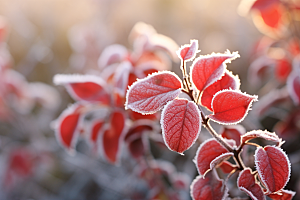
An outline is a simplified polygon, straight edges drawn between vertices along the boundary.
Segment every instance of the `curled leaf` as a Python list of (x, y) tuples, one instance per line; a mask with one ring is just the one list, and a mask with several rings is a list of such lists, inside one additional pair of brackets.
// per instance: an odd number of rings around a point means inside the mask
[[(229, 154), (225, 154), (225, 153), (229, 153), (216, 139), (212, 138), (212, 139), (207, 140), (201, 144), (196, 154), (195, 159), (194, 161), (197, 167), (199, 174), (203, 176), (210, 170), (211, 170), (211, 165), (216, 158), (220, 156), (223, 158), (222, 161), (228, 158)], [(221, 155), (224, 154), (226, 155), (225, 158)], [(213, 167), (215, 165), (213, 164), (212, 164)]]
[(231, 90), (223, 90), (217, 93), (216, 93), (212, 100), (212, 108), (214, 113), (210, 116), (211, 119), (219, 123), (224, 124), (233, 124), (241, 122), (246, 116), (250, 108), (253, 101), (257, 101), (257, 96), (253, 96), (243, 93), (239, 91)]
[(173, 73), (166, 71), (154, 73), (143, 79), (141, 79), (134, 83), (129, 89), (126, 96), (126, 101), (125, 105), (126, 109), (131, 109), (136, 112), (144, 114), (152, 114), (158, 111), (168, 102), (176, 98), (179, 94), (182, 86), (181, 81), (177, 75)]
[(275, 132), (271, 132), (264, 130), (266, 131), (258, 130), (254, 130), (249, 132), (248, 132), (241, 137), (241, 142), (244, 143), (252, 139), (259, 138), (263, 138), (263, 139), (275, 142), (280, 146), (283, 143), (281, 138), (279, 138)]
[(220, 133), (223, 138), (229, 139), (233, 139), (238, 147), (240, 144), (241, 137), (246, 131), (244, 127), (240, 125), (229, 125), (227, 126), (222, 126), (222, 131), (221, 129)]
[(274, 194), (269, 194), (268, 197), (269, 197), (273, 200), (292, 200), (292, 199), (296, 193), (297, 192), (286, 190), (282, 190), (278, 193)]
[(191, 40), (191, 44), (188, 44), (181, 46), (181, 48), (176, 52), (179, 58), (184, 61), (189, 61), (194, 59), (198, 50), (198, 41), (196, 40)]
[(242, 191), (246, 192), (252, 199), (257, 200), (264, 200), (266, 199), (262, 189), (255, 179), (255, 175), (252, 172), (250, 168), (247, 168), (240, 172), (237, 182), (238, 188)]
[(100, 102), (105, 104), (109, 104), (110, 101), (110, 97), (108, 93), (105, 88), (106, 84), (102, 79), (102, 78), (97, 76), (91, 75), (66, 75), (58, 74), (54, 76), (54, 83), (58, 85), (64, 85), (71, 96), (74, 100), (79, 101)]
[(124, 134), (126, 133), (125, 121), (125, 117), (123, 112), (121, 111), (115, 111), (111, 113), (110, 122), (110, 123), (105, 125), (102, 130), (100, 142), (100, 147), (102, 147), (103, 154), (106, 160), (112, 163), (113, 164), (117, 164), (119, 160), (121, 151), (120, 153), (121, 145), (122, 143), (124, 138)]
[(192, 183), (190, 187), (191, 189), (191, 195), (193, 200), (222, 200), (226, 199), (227, 195), (228, 189), (224, 183), (224, 181), (219, 179), (217, 174), (214, 170), (210, 172), (209, 171), (205, 177), (205, 179), (202, 175), (196, 177)]
[(55, 133), (57, 139), (60, 144), (64, 147), (71, 153), (73, 153), (75, 146), (77, 142), (80, 130), (79, 131), (79, 126), (81, 118), (81, 111), (80, 111), (83, 106), (79, 104), (74, 104), (65, 110), (64, 110), (59, 117), (54, 123)]
[(206, 88), (218, 80), (224, 75), (226, 67), (225, 63), (229, 63), (232, 59), (233, 60), (240, 56), (237, 52), (232, 53), (228, 52), (227, 52), (223, 54), (217, 53), (218, 54), (212, 53), (211, 55), (201, 56), (195, 60), (194, 61), (191, 68), (191, 74), (190, 76), (193, 84), (195, 88), (196, 88), (201, 92)]
[(170, 150), (175, 151), (179, 153), (183, 153), (183, 152), (191, 147), (197, 139), (200, 133), (201, 129), (201, 118), (199, 109), (195, 103), (186, 99), (176, 99), (169, 102), (164, 108), (162, 114), (161, 120), (162, 132), (165, 142), (167, 146)]
[(211, 103), (214, 95), (219, 91), (223, 90), (224, 89), (229, 89), (238, 90), (240, 86), (240, 81), (238, 77), (237, 76), (233, 76), (231, 72), (227, 70), (222, 78), (211, 85), (204, 90), (201, 96), (201, 104), (211, 111), (212, 111)]

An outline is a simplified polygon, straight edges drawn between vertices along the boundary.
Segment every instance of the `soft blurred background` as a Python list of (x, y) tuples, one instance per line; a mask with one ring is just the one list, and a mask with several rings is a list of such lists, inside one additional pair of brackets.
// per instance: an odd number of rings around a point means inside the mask
[[(252, 59), (254, 46), (263, 35), (254, 25), (250, 14), (242, 16), (238, 14), (239, 0), (100, 0), (0, 0), (0, 13), (7, 28), (5, 32), (1, 47), (5, 67), (15, 70), (8, 80), (22, 76), (19, 83), (9, 83), (15, 92), (26, 84), (25, 92), (16, 92), (22, 100), (14, 102), (15, 97), (8, 97), (13, 100), (9, 108), (2, 105), (0, 128), (0, 179), (3, 186), (0, 190), (0, 199), (62, 199), (66, 200), (97, 199), (134, 199), (131, 191), (137, 191), (147, 199), (147, 186), (139, 179), (133, 175), (129, 169), (137, 163), (129, 160), (124, 161), (121, 166), (113, 166), (94, 156), (85, 153), (85, 144), (78, 143), (79, 152), (74, 156), (68, 155), (56, 140), (54, 132), (49, 124), (73, 101), (62, 86), (54, 86), (52, 77), (56, 74), (78, 73), (83, 74), (98, 69), (98, 59), (105, 47), (112, 44), (120, 44), (130, 49), (134, 49), (128, 38), (131, 30), (137, 22), (142, 22), (152, 25), (157, 32), (171, 38), (179, 45), (188, 44), (191, 39), (197, 39), (199, 43), (200, 54), (205, 55), (213, 52), (238, 51), (241, 57), (228, 65), (228, 69), (241, 78), (241, 90), (251, 94), (256, 94), (262, 86), (252, 87), (247, 78), (247, 71)], [(187, 173), (192, 181), (197, 170), (192, 162), (194, 154), (181, 158), (171, 152), (172, 156), (163, 156), (177, 167), (177, 171)], [(274, 125), (281, 120), (273, 116), (259, 120), (255, 117), (250, 117), (244, 124), (247, 131), (252, 129), (267, 128), (272, 132)], [(179, 60), (172, 60), (172, 70), (180, 75)], [(182, 190), (181, 199), (189, 199), (189, 189)], [(290, 187), (295, 191), (298, 183), (295, 177)], [(169, 199), (162, 195), (159, 199)], [(299, 128), (294, 131), (299, 134)], [(267, 92), (260, 91), (263, 95)], [(138, 195), (135, 199), (142, 198)], [(190, 151), (196, 151), (195, 147)]]

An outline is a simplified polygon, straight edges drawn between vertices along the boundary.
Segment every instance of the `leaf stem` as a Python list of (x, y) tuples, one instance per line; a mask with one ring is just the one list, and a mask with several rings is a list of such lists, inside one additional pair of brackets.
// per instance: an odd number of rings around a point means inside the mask
[(209, 122), (209, 118), (205, 118), (207, 119), (203, 120), (203, 124), (204, 126), (216, 140), (230, 152), (234, 152), (234, 149), (222, 138), (221, 138), (211, 126)]

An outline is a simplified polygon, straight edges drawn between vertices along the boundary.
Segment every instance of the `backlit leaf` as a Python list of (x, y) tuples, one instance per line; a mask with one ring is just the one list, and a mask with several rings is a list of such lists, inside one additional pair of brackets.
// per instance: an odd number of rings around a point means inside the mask
[(195, 60), (194, 61), (191, 68), (191, 74), (190, 76), (192, 80), (193, 85), (201, 92), (206, 88), (218, 80), (224, 75), (226, 67), (226, 63), (230, 63), (230, 61), (236, 59), (240, 55), (236, 52), (232, 53), (228, 52), (227, 52), (223, 54), (217, 53), (212, 53), (211, 55), (201, 56)]
[(181, 90), (182, 85), (181, 81), (177, 75), (171, 72), (164, 71), (162, 72), (154, 73), (143, 79), (139, 80), (132, 85), (127, 92), (125, 105), (126, 109), (131, 109), (134, 111), (144, 114), (151, 114), (156, 112), (160, 110), (167, 102), (172, 100), (176, 98), (179, 94)]
[(229, 89), (238, 90), (240, 86), (240, 81), (238, 77), (237, 76), (233, 76), (231, 72), (228, 71), (227, 70), (222, 78), (211, 85), (204, 90), (201, 96), (201, 104), (211, 111), (212, 111), (211, 104), (212, 99), (215, 94), (219, 91), (223, 90), (224, 89)]
[(227, 195), (228, 189), (224, 183), (224, 181), (219, 179), (217, 174), (215, 171), (211, 171), (206, 174), (205, 178), (200, 175), (195, 178), (190, 187), (191, 189), (191, 195), (193, 200), (221, 200), (226, 199)]
[(246, 192), (253, 200), (264, 200), (266, 199), (262, 189), (255, 179), (255, 176), (252, 172), (250, 168), (247, 168), (240, 172), (237, 182), (238, 188), (242, 191)]
[(170, 150), (175, 151), (179, 153), (183, 153), (183, 152), (191, 147), (197, 139), (200, 133), (201, 129), (201, 118), (199, 109), (195, 103), (186, 99), (176, 99), (169, 102), (164, 108), (162, 112), (161, 123), (163, 137), (165, 142), (167, 146)]
[(217, 93), (216, 93), (212, 100), (212, 108), (214, 113), (210, 116), (211, 119), (219, 123), (224, 124), (233, 124), (241, 122), (246, 116), (250, 108), (253, 101), (257, 101), (257, 96), (253, 96), (243, 93), (239, 91), (231, 90), (223, 90)]
[(198, 50), (198, 41), (196, 40), (191, 40), (191, 44), (188, 44), (181, 46), (181, 48), (176, 52), (179, 58), (184, 61), (189, 61), (194, 59)]
[(199, 174), (203, 176), (211, 169), (211, 164), (217, 157), (223, 155), (221, 154), (229, 153), (216, 139), (212, 138), (212, 139), (207, 140), (201, 144), (198, 150), (197, 151), (194, 161), (197, 167)]
[(287, 156), (283, 150), (277, 147), (271, 146), (265, 146), (264, 148), (258, 147), (255, 153), (255, 163), (260, 179), (266, 187), (270, 193), (273, 193), (278, 191), (284, 188), (289, 179), (291, 170), (290, 168), (290, 164), (289, 160)]
[(100, 147), (102, 147), (103, 153), (106, 160), (114, 164), (117, 164), (119, 160), (120, 155), (120, 151), (121, 145), (123, 141), (124, 135), (126, 131), (125, 126), (125, 117), (122, 111), (115, 111), (111, 113), (110, 124), (106, 124), (103, 128), (103, 133), (101, 133)]
[(280, 146), (283, 143), (281, 138), (279, 138), (275, 132), (271, 132), (264, 130), (266, 131), (258, 130), (254, 130), (249, 132), (248, 132), (241, 137), (241, 142), (244, 143), (252, 139), (259, 138), (263, 138), (263, 139), (275, 142)]
[(105, 88), (106, 84), (102, 79), (102, 78), (97, 76), (91, 75), (66, 75), (58, 74), (54, 76), (54, 83), (58, 85), (64, 85), (71, 96), (74, 100), (79, 101), (84, 100), (82, 101), (96, 102), (100, 102), (105, 104), (109, 104), (110, 100), (110, 97), (108, 93)]

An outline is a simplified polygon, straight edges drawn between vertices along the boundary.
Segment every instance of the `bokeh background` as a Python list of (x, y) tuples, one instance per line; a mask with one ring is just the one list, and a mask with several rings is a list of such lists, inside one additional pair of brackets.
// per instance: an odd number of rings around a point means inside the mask
[[(85, 0), (0, 0), (0, 15), (5, 19), (8, 28), (5, 38), (5, 48), (10, 54), (10, 67), (24, 76), (28, 82), (41, 82), (53, 87), (45, 94), (41, 92), (42, 99), (48, 103), (45, 109), (41, 106), (35, 106), (29, 111), (14, 111), (12, 118), (0, 121), (0, 180), (4, 186), (0, 190), (0, 199), (62, 199), (66, 200), (97, 199), (131, 199), (130, 192), (134, 190), (146, 195), (147, 185), (130, 173), (136, 162), (128, 160), (122, 162), (122, 166), (112, 166), (101, 159), (87, 153), (84, 142), (78, 144), (78, 153), (74, 156), (70, 156), (60, 147), (50, 126), (52, 121), (73, 101), (62, 86), (54, 86), (52, 77), (56, 74), (78, 73), (82, 74), (98, 68), (97, 61), (104, 48), (112, 44), (120, 44), (130, 49), (134, 48), (128, 39), (131, 30), (137, 22), (142, 22), (152, 25), (158, 33), (171, 37), (178, 45), (188, 44), (191, 39), (197, 39), (199, 43), (200, 54), (205, 55), (213, 52), (238, 51), (241, 57), (228, 65), (228, 69), (241, 78), (241, 90), (253, 95), (260, 88), (253, 88), (247, 79), (247, 71), (250, 64), (254, 46), (259, 39), (263, 36), (254, 25), (250, 15), (242, 16), (238, 14), (239, 0)], [(196, 172), (196, 168), (192, 162), (193, 154), (184, 158), (178, 158), (173, 152), (160, 157), (174, 163), (178, 170), (187, 173), (192, 180)], [(14, 162), (23, 166), (18, 178), (14, 178), (7, 183), (7, 174)], [(267, 127), (250, 118), (243, 124), (247, 130)], [(172, 70), (180, 75), (178, 60), (172, 60)], [(189, 191), (185, 190), (182, 194), (183, 199), (189, 199)], [(268, 127), (273, 127), (274, 119), (263, 123)], [(11, 161), (14, 154), (23, 156), (17, 157), (16, 161)]]

